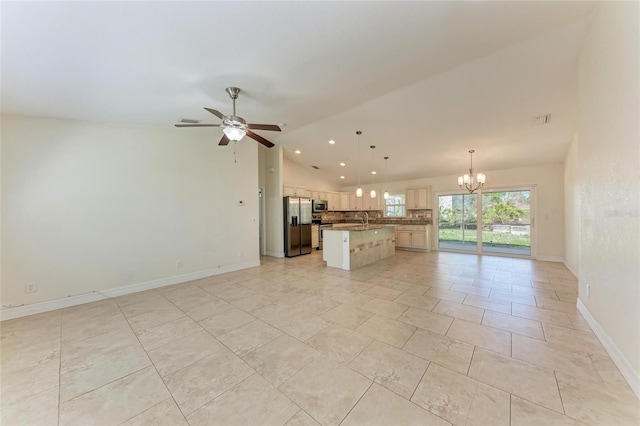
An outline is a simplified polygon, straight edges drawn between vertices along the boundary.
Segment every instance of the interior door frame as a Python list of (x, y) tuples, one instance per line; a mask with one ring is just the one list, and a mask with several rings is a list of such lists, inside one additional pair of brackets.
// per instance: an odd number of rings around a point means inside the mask
[(487, 252), (482, 250), (482, 222), (477, 227), (477, 240), (478, 242), (476, 251), (448, 249), (441, 249), (439, 245), (439, 197), (447, 195), (469, 195), (468, 191), (459, 190), (449, 191), (438, 191), (434, 193), (435, 198), (434, 203), (436, 207), (433, 212), (433, 223), (437, 232), (433, 232), (433, 248), (437, 251), (484, 255), (531, 259), (535, 259), (537, 255), (537, 228), (536, 224), (537, 208), (536, 197), (537, 195), (535, 183), (530, 185), (502, 186), (479, 189), (472, 194), (477, 196), (476, 202), (477, 208), (477, 218), (482, 218), (482, 194), (485, 192), (489, 193), (496, 192), (505, 192), (530, 191), (531, 233), (531, 238), (530, 255), (520, 255), (505, 253)]

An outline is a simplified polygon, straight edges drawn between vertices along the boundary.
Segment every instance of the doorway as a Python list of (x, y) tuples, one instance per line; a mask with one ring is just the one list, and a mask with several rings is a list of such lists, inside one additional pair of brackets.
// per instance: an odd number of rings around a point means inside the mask
[(479, 191), (473, 194), (446, 194), (438, 195), (438, 249), (445, 250), (478, 253), (509, 255), (529, 257), (533, 256), (532, 243), (534, 238), (533, 195), (533, 188)]

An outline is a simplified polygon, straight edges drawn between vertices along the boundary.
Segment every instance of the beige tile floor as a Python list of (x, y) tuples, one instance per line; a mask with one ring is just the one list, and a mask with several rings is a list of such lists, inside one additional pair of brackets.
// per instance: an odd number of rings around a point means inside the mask
[(292, 259), (264, 258), (260, 267), (1, 323), (1, 424), (6, 425), (141, 425), (145, 424), (296, 425), (336, 424), (421, 425), (640, 425), (640, 403), (575, 307), (578, 282), (561, 264), (518, 259), (445, 253), (398, 252), (395, 256), (365, 268), (349, 272), (325, 268), (319, 253)]

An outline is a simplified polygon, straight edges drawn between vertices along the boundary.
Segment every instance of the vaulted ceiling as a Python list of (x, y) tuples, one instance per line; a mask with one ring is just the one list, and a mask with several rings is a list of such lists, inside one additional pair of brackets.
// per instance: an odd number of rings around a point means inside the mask
[[(223, 89), (229, 86), (241, 87), (236, 113), (250, 122), (283, 124), (283, 133), (257, 132), (285, 148), (286, 157), (305, 167), (318, 166), (318, 175), (339, 185), (355, 184), (359, 166), (363, 175), (373, 168), (384, 173), (383, 156), (389, 156), (387, 180), (458, 174), (468, 168), (468, 149), (475, 149), (474, 162), (483, 171), (561, 162), (577, 127), (577, 66), (580, 49), (595, 2), (184, 2), (3, 2), (1, 21), (2, 113), (131, 124), (172, 126), (184, 117), (217, 124), (220, 120), (202, 109), (206, 106), (231, 115), (231, 101)], [(211, 143), (217, 143), (222, 133), (218, 128), (171, 129), (176, 132), (200, 132), (211, 135)], [(533, 126), (533, 117), (551, 113), (549, 125)], [(363, 131), (358, 150), (356, 130)], [(376, 145), (372, 162), (370, 145)]]

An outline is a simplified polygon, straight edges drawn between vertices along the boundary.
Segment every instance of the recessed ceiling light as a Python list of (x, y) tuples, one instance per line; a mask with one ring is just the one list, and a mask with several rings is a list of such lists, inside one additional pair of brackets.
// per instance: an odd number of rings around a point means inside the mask
[(335, 140), (331, 139), (333, 140), (329, 140), (328, 143), (333, 145), (334, 143), (335, 145)]
[(345, 176), (340, 176), (340, 179), (345, 179)]
[(301, 152), (302, 151), (298, 150), (293, 151), (296, 153), (294, 154), (301, 154)]
[(372, 176), (373, 175), (376, 175), (378, 173), (375, 171), (371, 171)]
[(343, 162), (342, 162), (338, 164), (343, 167), (347, 165)]

